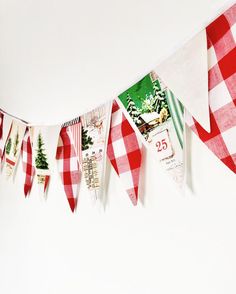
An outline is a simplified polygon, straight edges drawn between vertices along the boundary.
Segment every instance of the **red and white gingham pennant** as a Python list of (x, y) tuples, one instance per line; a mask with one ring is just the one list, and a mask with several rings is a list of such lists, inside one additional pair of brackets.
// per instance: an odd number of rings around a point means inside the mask
[(79, 185), (81, 181), (81, 173), (75, 149), (72, 143), (68, 127), (63, 127), (60, 132), (60, 135), (57, 150), (56, 158), (58, 162), (58, 167), (61, 177), (66, 195), (72, 212), (74, 212), (77, 205), (78, 193), (79, 189)]
[(110, 160), (113, 167), (123, 183), (130, 198), (133, 204), (137, 206), (140, 171), (141, 166), (142, 162), (142, 144), (140, 144), (138, 140), (135, 132), (121, 110), (116, 101), (113, 102), (111, 121), (111, 126), (108, 140), (107, 155)]
[(189, 113), (185, 119), (187, 123), (191, 128), (215, 155), (230, 169), (236, 174), (236, 89), (236, 3), (233, 6), (209, 25), (206, 29), (208, 44), (208, 64), (209, 68), (208, 72), (209, 88), (209, 99), (210, 115), (211, 131), (208, 133)]
[(25, 173), (24, 192), (26, 198), (29, 193), (30, 193), (32, 186), (35, 173), (35, 168), (33, 165), (32, 145), (31, 143), (30, 134), (28, 127), (27, 127), (23, 141), (22, 140), (21, 153), (22, 158), (23, 172)]

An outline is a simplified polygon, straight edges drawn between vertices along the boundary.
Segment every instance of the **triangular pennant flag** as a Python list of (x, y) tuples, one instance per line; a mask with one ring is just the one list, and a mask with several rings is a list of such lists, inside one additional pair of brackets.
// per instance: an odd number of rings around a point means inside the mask
[(236, 3), (209, 25), (206, 29), (208, 45), (208, 61), (209, 97), (210, 115), (211, 131), (209, 132), (202, 127), (200, 121), (193, 117), (188, 112), (186, 115), (186, 122), (205, 144), (225, 165), (236, 174), (236, 89), (236, 5)]
[(168, 58), (157, 66), (155, 69), (158, 75), (168, 87), (182, 103), (187, 110), (197, 119), (206, 130), (210, 131), (209, 105), (208, 96), (207, 55), (206, 32), (203, 30)]
[(68, 127), (70, 131), (71, 135), (71, 139), (72, 139), (75, 150), (78, 160), (80, 166), (82, 167), (82, 126), (81, 122), (77, 122), (77, 123), (72, 124), (69, 126)]
[(133, 127), (142, 134), (144, 144), (152, 149), (159, 160), (162, 166), (168, 173), (174, 181), (179, 187), (183, 187), (184, 177), (184, 166), (183, 162), (184, 158), (183, 146), (184, 140), (184, 119), (183, 114), (184, 110), (182, 105), (169, 89), (165, 86), (155, 72), (152, 72), (119, 96), (119, 98), (123, 104), (132, 120)]
[(133, 204), (137, 205), (139, 186), (140, 170), (142, 162), (142, 144), (138, 140), (137, 136), (134, 130), (124, 115), (121, 109), (118, 105), (114, 100), (112, 109), (111, 124), (108, 142), (107, 154), (110, 161), (117, 174), (118, 174)]
[(40, 192), (46, 198), (46, 194), (50, 178), (51, 170), (55, 160), (58, 141), (59, 133), (61, 128), (58, 124), (54, 126), (34, 126), (30, 127), (30, 135), (33, 148), (33, 163), (36, 169), (37, 180)]
[(2, 164), (5, 152), (4, 150), (5, 148), (5, 144), (10, 134), (10, 132), (12, 124), (12, 118), (4, 113), (0, 111), (0, 117), (1, 115), (0, 122), (1, 135), (0, 142), (0, 171), (2, 167)]
[(10, 177), (13, 175), (16, 166), (20, 155), (21, 147), (26, 128), (26, 125), (21, 122), (17, 120), (13, 120), (10, 131), (5, 147), (5, 163), (6, 163), (5, 167), (5, 171), (7, 176)]
[(32, 186), (35, 173), (35, 168), (33, 165), (32, 145), (30, 135), (29, 129), (27, 126), (24, 138), (22, 143), (21, 152), (22, 159), (23, 171), (25, 173), (24, 190), (24, 194), (26, 198), (29, 193), (30, 193)]
[[(4, 115), (1, 111), (0, 114), (0, 142), (2, 141), (3, 137), (3, 127)], [(2, 158), (3, 153), (3, 149), (1, 145), (0, 147), (0, 158)]]
[(66, 195), (72, 212), (74, 212), (77, 206), (78, 199), (79, 185), (81, 181), (81, 172), (77, 157), (74, 146), (72, 143), (69, 127), (62, 127), (59, 138), (56, 157), (58, 163), (58, 167), (59, 171), (63, 184)]
[(83, 156), (82, 168), (87, 187), (89, 190), (93, 200), (99, 200), (103, 201), (103, 191), (105, 174), (106, 152), (110, 121), (111, 111), (111, 102), (109, 102), (81, 116), (82, 130), (82, 158)]

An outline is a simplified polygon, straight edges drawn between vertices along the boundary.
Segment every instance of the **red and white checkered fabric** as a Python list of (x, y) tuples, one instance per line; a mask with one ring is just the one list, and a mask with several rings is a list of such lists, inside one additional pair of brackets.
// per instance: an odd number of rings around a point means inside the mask
[(78, 194), (79, 190), (79, 184), (81, 181), (81, 172), (79, 166), (78, 159), (76, 154), (75, 149), (72, 143), (68, 127), (63, 127), (60, 132), (59, 140), (57, 150), (56, 158), (58, 162), (58, 166), (59, 172), (61, 176), (65, 192), (72, 212), (74, 212), (77, 205)]
[(208, 45), (208, 63), (209, 69), (208, 73), (209, 85), (209, 100), (210, 114), (211, 132), (209, 133), (193, 118), (189, 115), (187, 116), (186, 121), (191, 128), (215, 155), (236, 174), (236, 3), (234, 5), (209, 25), (206, 29)]
[(109, 136), (108, 140), (107, 155), (110, 160), (113, 167), (123, 183), (128, 194), (133, 204), (137, 206), (139, 184), (140, 172), (142, 161), (142, 144), (140, 144), (138, 140), (135, 132), (115, 100), (114, 100), (112, 109), (111, 124)]
[(25, 172), (25, 175), (24, 192), (26, 198), (29, 193), (30, 193), (32, 186), (35, 173), (35, 168), (33, 165), (32, 145), (31, 142), (29, 129), (27, 128), (22, 142), (21, 151), (22, 160), (23, 170), (24, 174)]

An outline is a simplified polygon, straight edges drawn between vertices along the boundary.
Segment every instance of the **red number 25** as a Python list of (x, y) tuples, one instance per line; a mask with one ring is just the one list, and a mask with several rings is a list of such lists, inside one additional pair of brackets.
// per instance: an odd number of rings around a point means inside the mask
[(156, 145), (158, 153), (159, 152), (163, 151), (161, 150), (166, 150), (168, 146), (166, 140), (167, 139), (162, 139), (161, 141), (157, 141)]

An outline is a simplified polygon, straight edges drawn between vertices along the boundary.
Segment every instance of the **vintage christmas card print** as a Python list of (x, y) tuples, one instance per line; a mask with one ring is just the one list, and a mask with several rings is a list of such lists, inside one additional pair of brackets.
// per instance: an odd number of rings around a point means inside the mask
[(46, 196), (46, 192), (49, 182), (51, 170), (55, 161), (57, 146), (58, 142), (59, 134), (61, 127), (58, 125), (54, 126), (38, 126), (30, 127), (30, 133), (32, 145), (33, 155), (33, 163), (36, 169), (37, 181), (40, 189), (40, 193)]
[(151, 72), (149, 75), (145, 76), (142, 80), (120, 95), (119, 98), (123, 104), (135, 125), (144, 138), (148, 146), (151, 146), (164, 169), (168, 172), (174, 181), (180, 186), (182, 186), (184, 178), (183, 149), (184, 131), (183, 107), (173, 94), (162, 82), (155, 72)]
[(23, 139), (26, 129), (26, 125), (19, 121), (13, 119), (10, 132), (6, 142), (5, 149), (5, 171), (7, 176), (10, 177), (13, 175), (16, 166), (18, 161), (21, 149), (21, 147)]
[(0, 171), (2, 167), (2, 161), (3, 163), (5, 145), (7, 138), (8, 138), (12, 123), (12, 117), (0, 111)]
[(98, 199), (102, 200), (103, 194), (102, 187), (104, 187), (105, 162), (106, 158), (106, 152), (109, 129), (110, 125), (111, 109), (111, 102), (109, 102), (81, 116), (82, 130), (82, 155), (83, 159), (82, 164), (83, 174), (85, 178), (86, 184), (94, 200)]

